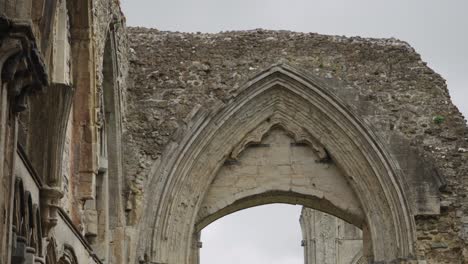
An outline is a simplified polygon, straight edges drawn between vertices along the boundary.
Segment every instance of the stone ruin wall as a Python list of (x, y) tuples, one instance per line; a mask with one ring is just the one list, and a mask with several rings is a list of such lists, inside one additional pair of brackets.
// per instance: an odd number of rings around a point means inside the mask
[[(32, 47), (36, 47), (45, 65), (41, 65), (48, 76), (49, 86), (42, 92), (34, 93), (29, 97), (28, 108), (18, 116), (19, 123), (18, 142), (24, 149), (23, 157), (29, 170), (14, 171), (16, 177), (21, 176), (25, 182), (25, 191), (33, 191), (47, 186), (37, 186), (31, 179), (35, 177), (41, 179), (43, 184), (48, 184), (49, 172), (43, 169), (43, 161), (36, 158), (45, 155), (49, 160), (53, 148), (41, 143), (56, 144), (58, 140), (52, 140), (48, 137), (64, 138), (63, 158), (51, 161), (53, 169), (58, 170), (61, 163), (59, 186), (53, 186), (64, 192), (64, 197), (57, 203), (65, 215), (59, 217), (57, 226), (49, 232), (44, 231), (42, 258), (51, 253), (52, 249), (57, 250), (57, 260), (47, 259), (55, 263), (64, 253), (67, 244), (80, 263), (93, 263), (101, 260), (119, 263), (124, 263), (123, 250), (112, 252), (112, 260), (107, 256), (95, 256), (89, 242), (84, 238), (86, 230), (95, 223), (87, 223), (83, 210), (83, 197), (79, 187), (84, 185), (78, 166), (82, 158), (98, 159), (96, 136), (78, 139), (80, 132), (74, 125), (90, 127), (96, 129), (90, 133), (98, 134), (95, 116), (100, 107), (99, 98), (102, 93), (104, 48), (109, 31), (113, 32), (116, 49), (111, 51), (115, 57), (114, 61), (116, 69), (114, 75), (116, 85), (115, 90), (120, 92), (119, 104), (123, 104), (127, 72), (127, 39), (124, 16), (121, 11), (119, 0), (94, 1), (46, 0), (5, 0), (0, 5), (1, 22), (9, 21), (13, 24), (21, 25), (23, 29), (30, 28), (32, 33), (26, 41), (33, 42)], [(44, 98), (56, 96), (53, 91), (57, 89), (70, 90), (69, 94), (74, 105), (80, 100), (87, 101), (87, 107), (72, 109), (68, 120), (67, 131), (55, 131), (56, 127), (49, 130), (45, 127), (49, 124), (55, 124), (63, 117), (59, 116), (70, 109), (58, 111), (52, 106), (45, 104), (49, 100)], [(1, 57), (8, 53), (9, 35), (2, 35), (7, 28), (2, 23), (1, 42)], [(108, 237), (124, 243), (125, 239), (121, 230)], [(77, 146), (82, 143), (91, 146), (85, 156)], [(64, 105), (65, 96), (55, 97), (55, 105)], [(48, 203), (36, 194), (34, 203), (42, 205)], [(9, 257), (8, 252), (1, 252), (0, 259), (2, 263)], [(77, 116), (93, 116), (88, 120), (76, 120)], [(34, 104), (36, 100), (42, 102), (38, 111)], [(4, 234), (0, 231), (2, 251)], [(17, 160), (17, 167), (24, 166), (22, 161)], [(124, 221), (120, 223), (122, 231), (125, 225)], [(68, 17), (59, 20), (59, 15)], [(124, 196), (123, 187), (119, 195)], [(79, 94), (87, 96), (84, 100)], [(122, 209), (121, 218), (124, 218)]]
[[(418, 201), (418, 193), (411, 194), (416, 203), (427, 203), (431, 207), (416, 218), (418, 236), (417, 255), (429, 263), (461, 263), (468, 258), (468, 199), (466, 195), (468, 188), (468, 132), (464, 118), (452, 103), (444, 79), (428, 67), (417, 52), (406, 43), (395, 39), (367, 39), (356, 37), (327, 36), (318, 34), (260, 30), (225, 32), (214, 34), (168, 32), (142, 28), (129, 28), (129, 80), (127, 93), (124, 146), (126, 176), (130, 184), (128, 224), (136, 224), (139, 220), (144, 199), (145, 188), (153, 163), (157, 163), (167, 145), (180, 139), (185, 127), (197, 109), (210, 109), (227, 103), (238, 93), (237, 89), (258, 73), (274, 64), (283, 63), (317, 76), (329, 83), (336, 95), (366, 122), (370, 124), (393, 152), (402, 155), (397, 157), (404, 166), (422, 159), (427, 164), (433, 164), (441, 181), (442, 200), (439, 209), (437, 201)], [(415, 149), (420, 156), (404, 156), (408, 149)], [(440, 209), (440, 215), (432, 213)]]
[[(119, 1), (113, 0), (108, 1), (99, 1), (94, 3), (90, 12), (92, 14), (90, 28), (92, 39), (91, 44), (94, 55), (91, 59), (91, 65), (94, 69), (87, 69), (86, 66), (78, 63), (77, 58), (71, 58), (71, 67), (83, 71), (91, 71), (92, 76), (96, 78), (90, 82), (91, 87), (87, 87), (92, 95), (92, 102), (88, 108), (78, 110), (84, 114), (91, 113), (95, 115), (101, 105), (99, 98), (102, 94), (104, 49), (108, 35), (108, 31), (113, 31), (116, 45), (115, 54), (117, 71), (115, 75), (117, 86), (114, 88), (124, 95), (128, 70), (127, 49), (128, 51), (125, 23), (125, 18), (121, 10)], [(77, 186), (80, 185), (80, 177), (78, 174), (77, 168), (80, 157), (73, 148), (73, 143), (77, 144), (74, 138), (78, 132), (73, 130), (73, 112), (77, 110), (72, 107), (72, 111), (70, 114), (67, 133), (65, 141), (62, 173), (64, 178), (67, 178), (70, 185), (65, 189), (69, 190), (63, 202), (65, 209), (76, 224), (84, 233), (86, 229), (86, 224), (82, 222), (85, 217), (82, 208), (83, 198)], [(99, 150), (98, 141), (92, 142)], [(91, 125), (96, 125), (97, 120), (93, 119)], [(97, 160), (99, 153), (92, 153)], [(97, 128), (93, 133), (98, 133)], [(121, 98), (121, 104), (125, 101)], [(77, 81), (72, 79), (72, 83)], [(96, 136), (93, 140), (98, 140)]]
[[(97, 123), (96, 112), (100, 108), (99, 98), (103, 91), (103, 60), (108, 29), (113, 28), (115, 43), (115, 89), (119, 94), (118, 103), (122, 111), (119, 121), (123, 122), (124, 179), (119, 191), (126, 215), (119, 215), (119, 225), (110, 236), (112, 242), (122, 242), (112, 255), (116, 263), (133, 262), (145, 196), (150, 190), (144, 189), (168, 144), (177, 143), (184, 135), (186, 126), (197, 111), (215, 109), (230, 102), (238, 93), (238, 89), (259, 72), (277, 64), (286, 64), (324, 80), (339, 98), (376, 131), (399, 161), (403, 170), (416, 166), (425, 172), (417, 176), (414, 171), (405, 171), (417, 187), (411, 198), (417, 212), (416, 220), (418, 236), (417, 249), (418, 257), (430, 263), (463, 263), (468, 261), (468, 133), (465, 120), (456, 107), (451, 103), (445, 81), (425, 64), (417, 53), (407, 43), (393, 39), (369, 39), (267, 30), (238, 31), (215, 34), (168, 32), (142, 28), (124, 28), (125, 21), (117, 0), (78, 2), (91, 9), (85, 11), (75, 7), (71, 13), (85, 15), (74, 21), (84, 21), (90, 18), (89, 41), (92, 56), (87, 60), (88, 64), (72, 59), (72, 67), (90, 78), (89, 85), (84, 86), (91, 102), (87, 107), (76, 110), (92, 117), (87, 125), (94, 127), (92, 138), (87, 138), (92, 155), (91, 163), (98, 159)], [(84, 184), (76, 171), (79, 160), (86, 157), (72, 148), (76, 145), (75, 130), (68, 128), (61, 174), (70, 180), (69, 192), (61, 204), (72, 222), (59, 224), (54, 232), (59, 238), (57, 248), (64, 249), (64, 240), (72, 241), (79, 258), (97, 260), (87, 249), (83, 236), (87, 223), (83, 223), (82, 196), (78, 188)], [(45, 16), (32, 7), (43, 2), (23, 0), (6, 0), (0, 6), (8, 18), (31, 22), (38, 46), (45, 57), (46, 70), (53, 69), (52, 50), (45, 48), (50, 39), (41, 33), (37, 23)], [(40, 146), (25, 154), (38, 157), (46, 152)], [(440, 185), (425, 185), (428, 177), (440, 178)], [(43, 130), (28, 129), (24, 132), (38, 137)], [(4, 248), (6, 239), (2, 228), (0, 246)], [(441, 202), (435, 192), (439, 187), (442, 194)], [(50, 112), (49, 119), (58, 118), (58, 114)], [(44, 17), (52, 22), (54, 13)], [(80, 37), (86, 38), (86, 32), (78, 31)], [(0, 253), (2, 262), (8, 256)], [(84, 87), (73, 87), (81, 92)], [(10, 198), (4, 195), (2, 203)], [(25, 186), (31, 190), (38, 186)], [(22, 170), (25, 175), (32, 171)], [(3, 183), (7, 177), (0, 177)]]

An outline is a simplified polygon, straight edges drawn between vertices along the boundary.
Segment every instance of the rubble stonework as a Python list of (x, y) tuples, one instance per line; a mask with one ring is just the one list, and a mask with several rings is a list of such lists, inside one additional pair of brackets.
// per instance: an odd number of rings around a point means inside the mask
[(228, 106), (254, 78), (274, 65), (288, 65), (318, 79), (354, 113), (376, 133), (387, 149), (398, 162), (402, 173), (407, 173), (408, 194), (414, 215), (416, 234), (414, 258), (429, 263), (462, 263), (466, 252), (463, 215), (466, 211), (466, 153), (459, 150), (468, 144), (464, 118), (450, 101), (445, 81), (428, 67), (407, 43), (393, 39), (367, 39), (356, 37), (351, 38), (294, 32), (261, 30), (225, 32), (214, 34), (169, 32), (142, 28), (130, 28), (130, 74), (127, 107), (125, 147), (125, 168), (131, 184), (132, 221), (138, 221), (143, 214), (148, 185), (166, 155), (170, 155), (195, 123), (197, 115), (214, 115), (218, 109)]
[[(305, 242), (306, 262), (312, 250), (316, 259), (332, 252), (325, 249), (336, 238), (342, 243), (362, 239), (362, 250), (357, 254), (357, 244), (337, 245), (335, 251), (352, 251), (352, 263), (468, 263), (468, 132), (465, 120), (451, 101), (444, 79), (429, 68), (409, 44), (395, 39), (372, 39), (269, 30), (231, 31), (214, 34), (169, 32), (143, 28), (127, 28), (118, 0), (97, 1), (45, 0), (4, 0), (0, 5), (0, 220), (0, 263), (140, 263), (199, 263), (200, 231), (214, 220), (239, 210), (268, 203), (298, 204), (318, 210), (304, 209), (301, 222), (305, 241), (321, 235), (328, 238), (313, 247)], [(350, 261), (337, 253), (326, 260)], [(356, 226), (350, 237), (346, 227), (344, 220)], [(319, 226), (331, 232), (312, 232)], [(325, 224), (320, 219), (334, 219)]]

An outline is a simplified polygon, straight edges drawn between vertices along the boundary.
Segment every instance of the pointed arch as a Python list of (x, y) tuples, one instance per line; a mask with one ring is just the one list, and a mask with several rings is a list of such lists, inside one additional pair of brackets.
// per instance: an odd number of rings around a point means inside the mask
[(260, 124), (280, 115), (280, 124), (286, 127), (293, 125), (301, 128), (324, 146), (331, 158), (346, 176), (353, 191), (357, 196), (363, 211), (370, 243), (369, 256), (374, 261), (389, 262), (414, 259), (415, 226), (404, 185), (403, 175), (397, 163), (388, 152), (379, 137), (359, 118), (336, 97), (328, 86), (309, 74), (305, 74), (286, 65), (276, 65), (259, 74), (242, 87), (237, 97), (227, 104), (215, 107), (210, 111), (199, 111), (187, 126), (184, 137), (178, 143), (172, 142), (167, 149), (160, 163), (156, 165), (150, 176), (146, 201), (141, 232), (151, 231), (151, 237), (142, 233), (139, 248), (139, 255), (147, 254), (151, 260), (160, 263), (189, 263), (190, 249), (197, 214), (204, 196), (217, 172), (225, 161), (238, 146), (243, 144), (243, 139)]

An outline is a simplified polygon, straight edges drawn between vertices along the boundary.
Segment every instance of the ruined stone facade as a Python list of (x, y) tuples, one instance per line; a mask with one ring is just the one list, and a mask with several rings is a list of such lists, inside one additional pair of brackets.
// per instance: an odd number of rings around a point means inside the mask
[(0, 263), (125, 263), (125, 236), (124, 185), (120, 147), (121, 119), (122, 92), (125, 88), (127, 57), (125, 22), (118, 1), (18, 0), (0, 0), (1, 127), (0, 164), (1, 175), (0, 204), (2, 215), (0, 234)]
[[(291, 32), (259, 30), (213, 34), (191, 34), (140, 28), (127, 28), (117, 0), (2, 0), (0, 4), (0, 172), (0, 263), (165, 263), (169, 264), (198, 263), (199, 232), (212, 221), (241, 209), (268, 203), (298, 204), (317, 210), (302, 214), (306, 263), (311, 263), (311, 245), (321, 211), (342, 219), (334, 219), (335, 240), (363, 240), (360, 251), (353, 245), (342, 246), (341, 252), (350, 252), (343, 261), (355, 263), (468, 263), (468, 132), (464, 118), (451, 102), (444, 80), (430, 69), (407, 43), (392, 39), (364, 39)], [(325, 249), (314, 253), (314, 261), (321, 261)], [(334, 239), (330, 230), (322, 246)], [(337, 253), (323, 263), (343, 258)], [(351, 232), (350, 223), (360, 229)]]

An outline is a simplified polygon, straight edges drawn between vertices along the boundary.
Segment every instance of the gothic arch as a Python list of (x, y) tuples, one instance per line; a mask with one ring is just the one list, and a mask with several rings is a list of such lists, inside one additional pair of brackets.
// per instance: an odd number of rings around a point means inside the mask
[[(118, 64), (115, 30), (115, 26), (117, 22), (113, 21), (109, 25), (106, 34), (105, 44), (103, 48), (102, 69), (102, 82), (98, 84), (96, 95), (97, 104), (99, 108), (97, 122), (97, 129), (98, 136), (97, 141), (99, 148), (97, 152), (98, 157), (98, 172), (96, 176), (95, 192), (96, 198), (89, 207), (89, 210), (93, 210), (97, 211), (97, 230), (93, 233), (87, 234), (88, 237), (93, 237), (89, 240), (98, 256), (118, 262), (118, 258), (122, 258), (123, 239), (121, 235), (122, 229), (124, 225), (122, 198), (120, 195), (109, 199), (113, 194), (122, 192), (122, 181), (121, 140), (121, 130), (120, 88), (117, 80), (118, 76)], [(113, 243), (108, 243), (112, 236), (114, 238)]]
[[(100, 144), (105, 144), (108, 170), (108, 187), (110, 193), (119, 193), (122, 189), (122, 168), (121, 145), (121, 133), (122, 129), (121, 124), (121, 98), (120, 89), (118, 81), (118, 69), (117, 46), (115, 33), (117, 21), (112, 20), (107, 31), (105, 45), (104, 49), (103, 64), (102, 68), (103, 78), (101, 90), (101, 112), (102, 120), (100, 121), (102, 126), (102, 131), (105, 135)], [(121, 196), (109, 200), (110, 227), (115, 228), (123, 225), (123, 220), (121, 216), (123, 213), (123, 202)]]
[(325, 148), (331, 158), (346, 176), (353, 191), (356, 195), (363, 211), (370, 242), (369, 255), (376, 262), (395, 262), (414, 259), (415, 230), (413, 217), (405, 190), (405, 183), (398, 164), (388, 152), (377, 135), (336, 97), (332, 94), (325, 84), (310, 75), (306, 75), (286, 65), (277, 65), (259, 74), (242, 88), (236, 98), (224, 106), (215, 106), (210, 112), (199, 111), (187, 126), (185, 136), (176, 143), (172, 142), (167, 149), (160, 163), (156, 165), (150, 176), (147, 193), (139, 246), (139, 256), (147, 255), (151, 261), (163, 263), (189, 263), (190, 253), (196, 218), (205, 194), (219, 169), (249, 133), (264, 122), (278, 117), (281, 126), (299, 126)]
[(44, 256), (43, 255), (42, 248), (42, 239), (43, 241), (41, 222), (41, 218), (39, 206), (35, 204), (34, 206), (33, 204), (33, 217), (34, 221), (33, 222), (32, 237), (32, 241), (31, 246), (36, 249), (36, 254), (40, 257)]
[(16, 231), (17, 235), (26, 238), (26, 230), (25, 221), (26, 207), (24, 193), (24, 189), (22, 180), (20, 178), (16, 178), (15, 181), (14, 199), (13, 204), (13, 220), (14, 232)]
[(34, 223), (33, 212), (33, 207), (31, 194), (28, 190), (25, 193), (25, 202), (26, 206), (25, 217), (26, 232), (26, 236), (27, 246), (31, 246), (32, 241), (33, 237), (33, 232), (34, 228), (33, 227)]

